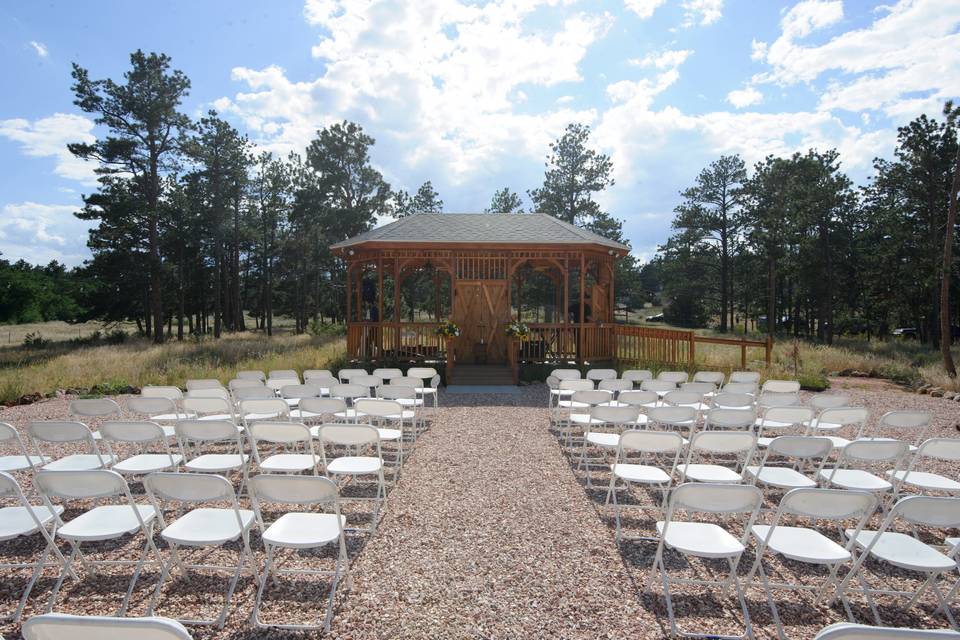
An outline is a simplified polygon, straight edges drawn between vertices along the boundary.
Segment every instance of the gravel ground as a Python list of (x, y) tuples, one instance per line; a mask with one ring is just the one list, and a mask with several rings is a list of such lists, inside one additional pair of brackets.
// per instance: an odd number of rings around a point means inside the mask
[[(441, 409), (407, 461), (398, 483), (391, 490), (375, 534), (350, 536), (353, 586), (339, 590), (332, 638), (664, 638), (668, 624), (659, 585), (651, 592), (643, 589), (656, 546), (643, 542), (614, 543), (613, 510), (603, 504), (603, 490), (586, 490), (584, 473), (576, 471), (576, 457), (564, 451), (549, 430), (545, 387), (537, 384), (514, 396), (441, 395)], [(936, 424), (930, 435), (958, 436), (954, 426), (960, 419), (960, 403), (873, 386), (846, 389), (854, 403), (869, 407), (874, 420), (891, 409), (918, 408), (935, 412)], [(735, 599), (692, 587), (673, 591), (681, 623), (687, 630), (735, 633), (742, 617)], [(118, 606), (130, 572), (120, 568), (114, 577), (65, 582), (57, 609), (68, 613), (109, 614)], [(322, 614), (326, 589), (320, 581), (284, 578), (290, 582), (270, 592), (265, 617), (299, 622)], [(846, 619), (841, 608), (816, 604), (813, 593), (779, 593), (780, 612), (790, 638), (812, 638), (820, 627)], [(234, 597), (234, 607), (223, 631), (195, 628), (194, 637), (219, 639), (320, 637), (316, 634), (255, 630), (247, 622), (255, 591), (252, 579), (245, 575)], [(214, 612), (223, 582), (203, 577), (165, 587), (158, 614)], [(910, 613), (883, 599), (881, 612), (887, 623), (933, 628), (946, 626), (929, 598)], [(22, 428), (28, 420), (66, 418), (68, 398), (0, 411), (0, 419)], [(777, 637), (763, 592), (758, 586), (747, 592), (756, 636)], [(148, 569), (137, 585), (130, 614), (142, 614), (157, 576)], [(872, 584), (917, 584), (907, 575), (869, 563)], [(42, 612), (55, 574), (49, 570), (37, 585), (25, 616)], [(711, 566), (667, 555), (671, 575), (704, 575)], [(802, 566), (774, 561), (766, 564), (772, 577), (797, 570), (806, 583), (815, 583), (818, 575)], [(104, 557), (136, 557), (142, 541), (136, 538), (121, 547), (103, 545)], [(8, 612), (13, 592), (23, 584), (21, 576), (0, 582), (0, 605)], [(653, 519), (652, 514), (628, 518), (630, 533), (652, 533)], [(38, 551), (39, 544), (3, 545), (5, 559)], [(329, 553), (292, 558), (297, 565), (312, 566), (332, 561)], [(347, 506), (352, 524), (363, 526), (370, 506)], [(230, 563), (235, 557), (235, 547), (207, 555)], [(19, 637), (18, 627), (0, 624), (6, 639)], [(851, 598), (863, 621), (868, 621), (861, 597)], [(594, 485), (605, 487), (609, 476), (595, 469)], [(263, 563), (262, 547), (257, 536), (252, 539), (258, 563)], [(754, 560), (748, 552), (741, 565), (744, 574)], [(623, 499), (647, 501), (651, 498), (636, 493)], [(946, 468), (946, 474), (960, 475), (956, 468)]]

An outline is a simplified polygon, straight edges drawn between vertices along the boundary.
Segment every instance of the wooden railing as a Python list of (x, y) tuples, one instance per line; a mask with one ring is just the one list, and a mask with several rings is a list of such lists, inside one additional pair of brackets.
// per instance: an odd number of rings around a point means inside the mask
[(695, 356), (695, 334), (691, 331), (623, 325), (617, 325), (614, 334), (614, 347), (611, 359), (617, 360), (643, 362), (659, 362), (676, 365), (693, 363)]
[(435, 334), (437, 323), (389, 323), (363, 322), (349, 324), (347, 331), (347, 352), (350, 359), (370, 361), (387, 360), (411, 361), (429, 359), (444, 359), (447, 344), (445, 339)]

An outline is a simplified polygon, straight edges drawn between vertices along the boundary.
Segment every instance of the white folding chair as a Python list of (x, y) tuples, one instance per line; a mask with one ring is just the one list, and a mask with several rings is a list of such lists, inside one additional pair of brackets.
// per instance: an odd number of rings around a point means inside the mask
[(716, 394), (718, 387), (711, 382), (694, 381), (679, 384), (679, 390), (685, 392), (690, 392), (697, 393), (704, 397), (705, 400), (711, 400)]
[[(351, 501), (373, 501), (373, 511), (371, 515), (371, 525), (367, 532), (372, 533), (376, 530), (380, 507), (386, 493), (379, 433), (373, 426), (362, 424), (345, 425), (339, 424), (326, 424), (320, 426), (317, 433), (324, 467), (328, 476), (335, 480), (342, 479), (348, 484), (360, 477), (373, 475), (376, 479), (376, 495), (372, 498), (359, 496), (350, 498)], [(352, 450), (358, 455), (350, 455), (336, 457), (328, 456), (328, 448), (340, 447)], [(365, 453), (369, 455), (359, 455)]]
[[(208, 387), (196, 389), (188, 390), (186, 398), (208, 398), (221, 399), (231, 403), (232, 399), (231, 391), (222, 387)], [(261, 389), (264, 385), (250, 385)]]
[[(184, 460), (183, 465), (186, 471), (208, 474), (225, 474), (231, 472), (241, 472), (241, 491), (248, 477), (248, 467), (249, 455), (244, 453), (244, 445), (242, 431), (231, 421), (214, 421), (188, 420), (177, 423), (176, 430), (178, 443)], [(190, 458), (188, 452), (194, 454)]]
[(45, 457), (39, 443), (42, 442), (60, 445), (70, 443), (85, 443), (88, 453), (78, 454), (70, 454), (62, 458), (53, 460), (43, 465), (41, 469), (54, 470), (83, 470), (107, 468), (116, 462), (116, 456), (111, 453), (101, 453), (97, 442), (89, 428), (81, 422), (61, 421), (39, 421), (28, 423), (27, 427), (28, 435), (35, 449), (39, 455)]
[(801, 386), (798, 381), (788, 380), (783, 380), (767, 379), (761, 387), (761, 393), (774, 393), (795, 394), (799, 394)]
[(238, 371), (236, 375), (236, 379), (247, 379), (259, 381), (264, 382), (267, 378), (264, 372), (259, 370), (247, 370), (243, 371)]
[(158, 397), (172, 400), (178, 404), (184, 397), (183, 392), (177, 386), (163, 385), (147, 385), (142, 387), (140, 397)]
[(377, 397), (381, 399), (395, 401), (401, 405), (402, 409), (402, 417), (404, 421), (409, 421), (412, 427), (411, 432), (413, 444), (415, 445), (419, 430), (423, 423), (420, 414), (420, 410), (423, 405), (422, 399), (418, 398), (415, 388), (392, 384), (378, 387), (377, 392)]
[(633, 382), (614, 378), (606, 378), (598, 382), (597, 387), (600, 390), (610, 391), (616, 397), (619, 393), (633, 389)]
[(769, 408), (778, 407), (795, 406), (800, 404), (800, 397), (798, 393), (767, 391), (762, 391), (756, 399), (756, 403), (758, 410), (761, 414)]
[(305, 383), (309, 382), (311, 379), (333, 377), (332, 372), (328, 369), (306, 369), (303, 373), (303, 379)]
[(819, 393), (809, 396), (808, 405), (818, 414), (825, 409), (834, 408), (846, 407), (850, 406), (851, 398), (847, 394), (829, 393)]
[(285, 385), (280, 388), (280, 395), (292, 410), (295, 407), (299, 406), (300, 401), (305, 398), (314, 398), (322, 396), (320, 387), (304, 383), (305, 384), (291, 384)]
[[(843, 521), (856, 520), (853, 531), (857, 536), (877, 508), (876, 496), (866, 492), (811, 488), (794, 488), (782, 498), (770, 525), (753, 524), (750, 531), (757, 544), (756, 559), (745, 581), (749, 585), (755, 575), (759, 573), (780, 638), (786, 638), (772, 590), (807, 590), (815, 592), (817, 604), (838, 590), (838, 572), (840, 568), (853, 563), (852, 540), (842, 545), (815, 528), (796, 526), (787, 521), (788, 517), (807, 520), (815, 525), (821, 522), (828, 522), (833, 526), (842, 526)], [(805, 584), (801, 582), (770, 582), (763, 565), (764, 556), (768, 553), (802, 563), (827, 567), (829, 572), (827, 578), (819, 584)], [(848, 616), (852, 612), (844, 594), (840, 595)]]
[[(333, 605), (340, 580), (349, 576), (349, 563), (344, 534), (346, 518), (340, 514), (337, 486), (328, 478), (317, 477), (262, 474), (251, 478), (251, 501), (261, 531), (266, 554), (266, 562), (260, 577), (252, 618), (255, 626), (303, 630), (322, 628), (329, 631), (333, 613)], [(330, 580), (325, 617), (320, 625), (286, 622), (266, 623), (261, 619), (260, 611), (267, 583), (271, 577), (290, 574), (330, 576)], [(331, 544), (338, 544), (334, 570), (302, 569), (283, 569), (276, 566), (275, 557), (282, 551), (299, 552), (320, 549)], [(264, 504), (298, 505), (304, 509), (299, 511), (287, 511), (269, 525), (264, 518)], [(329, 513), (317, 513), (316, 508), (328, 508)]]
[(724, 390), (713, 397), (711, 404), (712, 408), (741, 409), (747, 409), (754, 410), (756, 403), (756, 397), (747, 393), (736, 393)]
[[(0, 620), (17, 622), (21, 616), (30, 594), (44, 568), (63, 567), (66, 561), (54, 542), (50, 528), (56, 525), (58, 516), (63, 512), (63, 507), (58, 505), (51, 510), (47, 504), (39, 505), (31, 505), (15, 478), (10, 474), (0, 471), (0, 499), (10, 500), (15, 504), (0, 507), (0, 542), (14, 541), (40, 533), (45, 543), (42, 553), (32, 562), (0, 562), (0, 570), (10, 579), (10, 571), (24, 569), (32, 570), (13, 613), (1, 618)], [(51, 552), (55, 557), (55, 561), (47, 562)]]
[(716, 388), (722, 387), (726, 378), (725, 374), (721, 371), (696, 371), (691, 381), (696, 382), (710, 383)]
[[(87, 398), (72, 400), (69, 405), (69, 413), (71, 418), (81, 418), (85, 425), (92, 418), (100, 419), (113, 418), (118, 418), (123, 414), (120, 407), (114, 400), (107, 398)], [(98, 431), (91, 429), (95, 439), (100, 440), (100, 434)]]
[(696, 430), (697, 424), (697, 415), (696, 410), (690, 407), (676, 406), (658, 406), (647, 409), (647, 422), (648, 428), (673, 430), (674, 429), (680, 430), (687, 429), (688, 435), (692, 435)]
[(636, 424), (639, 426), (647, 425), (648, 421), (647, 412), (660, 404), (660, 397), (654, 392), (638, 390), (632, 390), (630, 391), (623, 391), (618, 395), (617, 404), (621, 406), (629, 406), (636, 407), (640, 412), (638, 416)]
[(346, 403), (343, 399), (337, 398), (321, 397), (301, 398), (298, 408), (290, 410), (290, 416), (292, 420), (298, 420), (304, 422), (332, 422), (336, 420), (335, 415), (345, 413), (347, 409)]
[(221, 382), (216, 379), (188, 379), (186, 382), (186, 388), (188, 392), (197, 390), (210, 389), (222, 389), (224, 388)]
[(376, 394), (376, 389), (384, 383), (383, 379), (378, 376), (365, 374), (361, 375), (352, 376), (350, 384), (362, 386), (366, 388), (366, 397), (374, 398)]
[(792, 431), (799, 433), (807, 433), (809, 424), (814, 418), (814, 410), (809, 407), (798, 406), (770, 407), (764, 410), (761, 416), (756, 419), (756, 425), (758, 437), (758, 446), (765, 448), (776, 435), (771, 437), (769, 433), (779, 434)]
[(587, 456), (587, 449), (592, 446), (600, 450), (600, 456), (595, 460), (604, 461), (606, 453), (616, 451), (619, 445), (620, 434), (627, 429), (636, 428), (640, 413), (638, 407), (626, 406), (610, 406), (598, 405), (590, 408), (589, 413), (590, 419), (584, 424), (584, 435), (580, 459), (577, 466), (578, 471), (582, 466), (586, 468), (587, 488), (592, 487), (591, 470), (591, 464), (594, 459)]
[(401, 369), (397, 368), (377, 368), (372, 371), (372, 375), (380, 377), (383, 380), (384, 384), (388, 384), (393, 378), (403, 377), (403, 373)]
[(94, 616), (79, 616), (57, 613), (50, 613), (27, 619), (22, 628), (23, 640), (129, 640), (133, 638), (140, 640), (192, 640), (190, 633), (178, 621), (160, 617), (139, 617), (135, 618)]
[(755, 397), (758, 393), (758, 385), (754, 382), (739, 382), (729, 381), (721, 388), (721, 392), (741, 394), (748, 394)]
[[(957, 559), (919, 540), (916, 527), (947, 529), (960, 527), (960, 497), (906, 496), (895, 503), (877, 531), (862, 530), (858, 532), (847, 530), (846, 535), (853, 540), (859, 555), (856, 562), (839, 587), (838, 592), (844, 594), (853, 578), (858, 580), (863, 594), (867, 599), (878, 625), (883, 624), (873, 595), (886, 595), (910, 598), (906, 608), (914, 606), (928, 589), (932, 589), (937, 599), (939, 611), (943, 612), (952, 627), (957, 628), (957, 623), (950, 609), (950, 601), (943, 593), (938, 582), (943, 575), (957, 571)], [(869, 585), (862, 569), (867, 557), (892, 565), (897, 568), (926, 575), (925, 579), (914, 592), (889, 588), (875, 589)], [(894, 531), (894, 525), (901, 519), (910, 527), (911, 534)]]
[[(611, 392), (593, 389), (585, 389), (574, 392), (570, 399), (561, 402), (569, 405), (566, 420), (558, 425), (559, 435), (566, 435), (565, 440), (567, 447), (573, 443), (573, 432), (583, 430), (594, 420), (590, 412), (593, 407), (609, 403), (613, 397)], [(580, 381), (570, 381), (569, 383), (577, 382), (592, 385), (591, 381), (584, 380)]]
[(257, 399), (241, 400), (239, 404), (239, 416), (247, 429), (255, 422), (264, 420), (277, 421), (288, 421), (290, 418), (290, 409), (288, 404), (282, 399), (274, 397), (270, 399)]
[(337, 376), (339, 380), (342, 384), (349, 384), (350, 380), (353, 375), (367, 375), (369, 372), (365, 369), (349, 368), (339, 370)]
[(744, 468), (749, 465), (756, 448), (756, 438), (752, 431), (716, 430), (696, 432), (691, 438), (685, 462), (677, 465), (677, 472), (682, 482), (717, 483), (737, 484), (743, 482)]
[(744, 468), (745, 476), (752, 483), (783, 490), (789, 490), (797, 488), (815, 488), (818, 482), (810, 477), (817, 478), (832, 450), (832, 443), (827, 438), (808, 436), (787, 435), (774, 438), (770, 440), (758, 465), (748, 465)]
[(617, 379), (618, 374), (615, 369), (589, 369), (584, 376), (586, 379), (590, 380), (596, 384), (604, 380), (611, 379)]
[(180, 409), (175, 401), (164, 397), (130, 396), (127, 401), (127, 409), (129, 413), (141, 416), (151, 422), (160, 424), (167, 437), (173, 437), (174, 433), (172, 424), (162, 424), (166, 423), (175, 423), (176, 421), (193, 417)]
[(236, 417), (233, 403), (230, 400), (219, 397), (212, 398), (208, 397), (191, 397), (187, 396), (182, 402), (184, 410), (192, 415), (196, 416), (195, 419), (203, 421), (235, 421)]
[(761, 377), (759, 372), (749, 371), (732, 371), (729, 376), (728, 383), (744, 383), (758, 385)]
[[(762, 505), (762, 492), (752, 485), (687, 483), (676, 487), (670, 495), (665, 519), (656, 523), (660, 539), (650, 577), (651, 583), (660, 573), (672, 636), (713, 638), (752, 638), (751, 624), (742, 586), (737, 574), (737, 569), (754, 523)], [(709, 631), (693, 633), (681, 630), (677, 624), (670, 589), (671, 582), (682, 585), (720, 586), (725, 594), (733, 587), (737, 594), (743, 617), (745, 632), (742, 636), (723, 636)], [(665, 549), (670, 549), (683, 555), (714, 560), (727, 560), (729, 572), (724, 580), (692, 578), (670, 578), (663, 558)], [(701, 513), (745, 517), (742, 536), (737, 538), (719, 524), (677, 519), (681, 511), (688, 514)], [(730, 432), (713, 432), (709, 435), (725, 434)]]
[(630, 381), (632, 384), (641, 383), (645, 380), (653, 379), (652, 371), (646, 370), (633, 369), (633, 370), (625, 370), (621, 376), (621, 379)]
[[(230, 607), (234, 591), (245, 566), (248, 565), (255, 580), (260, 580), (249, 542), (250, 531), (256, 524), (255, 514), (252, 510), (241, 509), (232, 485), (226, 478), (216, 475), (159, 472), (145, 476), (144, 483), (147, 493), (157, 513), (162, 528), (160, 535), (169, 547), (167, 560), (163, 561), (160, 577), (148, 606), (148, 615), (154, 614), (164, 585), (175, 568), (185, 575), (190, 571), (205, 570), (232, 572), (219, 615), (216, 619), (179, 619), (181, 623), (195, 625), (214, 625), (222, 629)], [(237, 539), (242, 539), (236, 566), (230, 566), (186, 563), (181, 557), (181, 548), (218, 548)], [(181, 507), (191, 505), (191, 509), (171, 522), (165, 521), (161, 507), (165, 503), (174, 503)], [(230, 507), (194, 507), (204, 503), (228, 503)]]
[(317, 388), (320, 396), (329, 396), (332, 388), (340, 383), (337, 378), (330, 376), (322, 376), (318, 375), (305, 380), (304, 384)]
[(297, 371), (292, 369), (288, 369), (282, 370), (269, 370), (267, 380), (273, 379), (278, 380), (280, 379), (292, 381), (293, 385), (300, 383), (300, 377)]
[(15, 449), (16, 453), (8, 455), (0, 455), (0, 471), (8, 473), (35, 469), (51, 461), (51, 457), (40, 455), (34, 444), (35, 453), (31, 454), (18, 432), (12, 425), (0, 421), (0, 445), (4, 445)]
[[(878, 432), (883, 433), (893, 431), (896, 436), (907, 436), (898, 438), (908, 442), (912, 442), (911, 450), (924, 441), (925, 437), (933, 422), (933, 414), (927, 411), (900, 410), (887, 412), (881, 416), (877, 426)], [(881, 436), (875, 439), (882, 439)]]
[[(350, 422), (358, 422), (363, 416), (355, 408), (355, 401), (360, 398), (365, 398), (369, 397), (369, 389), (363, 385), (345, 384), (338, 384), (331, 388), (330, 393), (330, 397), (342, 399), (348, 403), (348, 407), (343, 414), (336, 415), (337, 421)], [(356, 374), (359, 375), (367, 375), (365, 374)]]
[(427, 406), (427, 396), (431, 397), (434, 414), (438, 407), (438, 390), (440, 379), (437, 370), (431, 367), (411, 367), (407, 372), (406, 376), (421, 380), (421, 384), (417, 388), (417, 392), (424, 401), (424, 405)]
[[(313, 438), (308, 427), (302, 423), (290, 422), (258, 421), (250, 426), (247, 431), (255, 461), (261, 473), (294, 474), (309, 472), (313, 475), (318, 475), (318, 468), (320, 464), (320, 457), (316, 454), (313, 444)], [(265, 458), (260, 455), (261, 446), (271, 447), (270, 453)]]
[(264, 380), (257, 378), (237, 378), (229, 380), (227, 387), (231, 394), (235, 394), (236, 391), (240, 389), (253, 388), (267, 388)]
[(704, 394), (696, 392), (676, 390), (665, 393), (662, 398), (662, 403), (667, 406), (684, 406), (692, 408), (697, 412), (697, 419), (699, 420), (703, 412), (709, 410), (709, 406), (704, 401)]
[(656, 392), (661, 397), (667, 393), (677, 389), (677, 383), (670, 380), (654, 379), (649, 380), (643, 380), (640, 385), (641, 390)]
[[(148, 421), (109, 421), (101, 424), (103, 442), (130, 445), (138, 449), (139, 453), (118, 461), (111, 466), (113, 470), (123, 475), (132, 476), (140, 476), (156, 471), (176, 470), (183, 459), (182, 454), (172, 452), (168, 439), (170, 436), (166, 430), (157, 423)], [(175, 426), (171, 428), (175, 437)]]
[(568, 411), (573, 408), (572, 397), (576, 391), (594, 390), (594, 385), (593, 381), (578, 378), (560, 379), (555, 395), (552, 389), (550, 398), (554, 399), (551, 405), (551, 423), (560, 423), (564, 409)]
[(902, 490), (906, 487), (918, 491), (922, 494), (926, 492), (945, 493), (953, 495), (960, 494), (960, 481), (935, 472), (924, 470), (924, 463), (929, 461), (952, 462), (954, 470), (960, 468), (960, 439), (940, 438), (933, 438), (923, 442), (914, 454), (904, 470), (886, 470), (886, 475), (893, 480), (895, 497), (899, 497)]
[[(161, 557), (153, 541), (153, 524), (159, 513), (152, 505), (136, 503), (124, 478), (117, 472), (105, 469), (77, 471), (39, 471), (33, 481), (48, 510), (55, 510), (53, 499), (80, 500), (97, 500), (97, 505), (65, 523), (56, 515), (54, 537), (69, 542), (71, 550), (62, 567), (49, 599), (47, 611), (53, 610), (63, 582), (69, 576), (74, 577), (74, 563), (78, 560), (88, 574), (97, 577), (95, 566), (134, 566), (134, 572), (117, 613), (118, 617), (125, 615), (134, 588), (150, 552), (155, 555), (159, 566)], [(145, 539), (142, 551), (138, 560), (118, 559), (111, 560), (93, 559), (82, 552), (81, 545), (86, 542), (98, 542), (123, 538), (141, 532)], [(113, 504), (99, 504), (111, 500)]]
[(413, 429), (413, 412), (409, 410), (405, 411), (402, 405), (395, 400), (383, 399), (358, 399), (355, 404), (357, 411), (364, 416), (366, 421), (376, 427), (381, 441), (381, 446), (385, 443), (393, 443), (396, 447), (396, 453), (392, 461), (395, 468), (393, 480), (394, 484), (399, 475), (403, 462), (404, 454), (403, 450), (404, 430), (404, 423), (409, 420)]
[(817, 477), (823, 485), (852, 490), (861, 490), (881, 495), (892, 493), (893, 485), (890, 480), (871, 472), (877, 465), (893, 466), (894, 472), (899, 471), (909, 451), (907, 443), (893, 440), (855, 440), (842, 449), (833, 467), (821, 469)]
[(921, 629), (878, 627), (845, 622), (831, 625), (819, 631), (813, 640), (960, 640), (960, 634), (955, 631), (943, 629)]
[(256, 386), (250, 386), (235, 388), (231, 391), (232, 400), (238, 405), (245, 400), (254, 400), (273, 399), (277, 398), (277, 390), (263, 385)]
[[(625, 482), (627, 491), (634, 484), (660, 491), (662, 496), (659, 506), (661, 510), (665, 509), (668, 494), (673, 484), (674, 474), (684, 447), (684, 440), (678, 433), (643, 430), (626, 430), (620, 436), (616, 456), (611, 468), (611, 476), (607, 494), (606, 503), (613, 501), (616, 525), (616, 539), (619, 544), (623, 539), (621, 521), (621, 504), (617, 497), (617, 482)], [(662, 464), (648, 464), (659, 460)]]
[(807, 431), (807, 435), (824, 435), (833, 441), (835, 449), (840, 449), (851, 443), (849, 439), (834, 435), (827, 435), (845, 428), (856, 429), (855, 439), (860, 439), (863, 435), (864, 428), (869, 417), (869, 412), (866, 408), (858, 407), (825, 408), (811, 423)]
[(688, 381), (689, 379), (689, 374), (684, 371), (662, 371), (657, 375), (657, 380), (668, 382), (672, 382), (676, 386)]
[(756, 421), (756, 413), (751, 409), (739, 409), (718, 407), (710, 409), (704, 416), (704, 430), (715, 430), (719, 429), (734, 430), (752, 430)]

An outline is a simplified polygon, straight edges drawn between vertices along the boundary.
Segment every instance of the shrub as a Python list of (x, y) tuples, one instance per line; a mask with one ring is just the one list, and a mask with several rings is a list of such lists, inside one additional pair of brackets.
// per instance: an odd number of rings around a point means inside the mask
[(797, 378), (803, 390), (819, 392), (828, 389), (830, 386), (830, 381), (824, 376), (819, 374), (803, 373)]
[(312, 319), (308, 325), (306, 330), (309, 335), (317, 337), (340, 336), (346, 334), (346, 325), (339, 323), (321, 323), (316, 319)]
[(23, 343), (25, 347), (30, 348), (42, 349), (50, 345), (50, 340), (43, 338), (39, 332), (30, 332), (25, 335)]
[(116, 345), (125, 343), (128, 337), (127, 333), (121, 329), (115, 329), (105, 336), (105, 342), (110, 345)]

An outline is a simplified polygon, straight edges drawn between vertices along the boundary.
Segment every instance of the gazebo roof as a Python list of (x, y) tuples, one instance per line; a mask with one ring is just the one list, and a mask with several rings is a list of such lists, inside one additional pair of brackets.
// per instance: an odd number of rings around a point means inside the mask
[(439, 214), (413, 214), (332, 245), (330, 249), (339, 250), (365, 244), (406, 246), (428, 244), (537, 245), (596, 245), (625, 252), (630, 251), (627, 245), (611, 240), (548, 215), (540, 213), (517, 214), (443, 213)]

